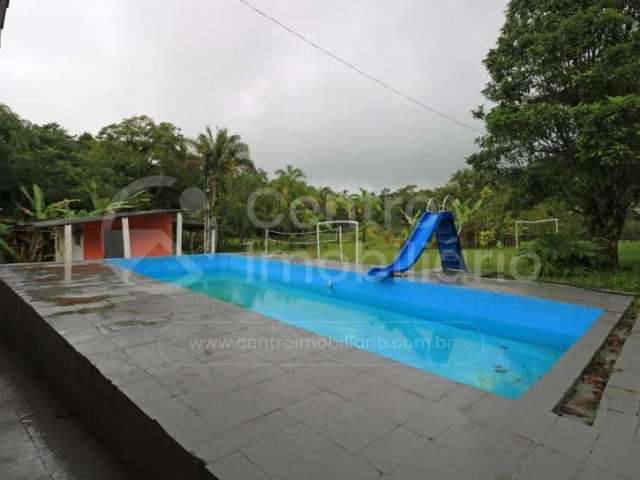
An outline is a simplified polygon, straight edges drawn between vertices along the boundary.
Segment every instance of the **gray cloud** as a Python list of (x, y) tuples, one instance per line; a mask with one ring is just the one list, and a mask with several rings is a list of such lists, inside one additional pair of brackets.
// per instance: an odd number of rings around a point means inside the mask
[[(344, 188), (397, 186), (410, 183), (426, 186), (442, 185), (472, 151), (476, 134), (399, 98), (318, 52), (255, 14), (236, 0), (112, 0), (108, 2), (20, 0), (8, 8), (0, 60), (0, 101), (8, 104), (22, 116), (37, 122), (57, 121), (74, 133), (95, 132), (102, 126), (139, 113), (176, 124), (192, 137), (207, 124), (225, 126), (242, 134), (251, 147), (257, 164), (270, 172), (288, 163), (301, 167), (313, 182)], [(372, 1), (368, 0), (336, 1), (254, 0), (255, 4), (324, 46), (401, 90), (458, 119), (478, 127), (469, 111), (483, 101), (480, 92), (487, 79), (481, 61), (495, 41), (504, 16), (505, 0), (437, 2), (433, 0)]]

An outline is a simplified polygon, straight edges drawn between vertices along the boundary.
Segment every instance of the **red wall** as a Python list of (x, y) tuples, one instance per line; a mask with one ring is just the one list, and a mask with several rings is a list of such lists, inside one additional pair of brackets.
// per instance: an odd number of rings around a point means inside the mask
[(158, 256), (172, 255), (172, 215), (164, 213), (160, 214), (130, 217), (129, 220), (131, 247), (131, 257)]
[[(131, 252), (131, 257), (156, 256), (163, 256), (172, 254), (172, 215), (167, 213), (129, 217)], [(83, 225), (84, 243), (84, 260), (103, 259), (105, 255), (102, 234), (102, 228), (121, 231), (121, 219), (115, 219), (110, 226), (108, 221), (87, 222)]]
[(102, 228), (102, 222), (91, 222), (83, 224), (84, 254), (84, 260), (104, 259), (104, 249), (102, 239), (101, 226)]

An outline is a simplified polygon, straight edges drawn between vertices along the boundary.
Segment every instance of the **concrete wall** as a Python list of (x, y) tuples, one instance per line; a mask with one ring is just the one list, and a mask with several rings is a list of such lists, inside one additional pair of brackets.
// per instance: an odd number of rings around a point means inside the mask
[(0, 279), (0, 339), (36, 370), (73, 411), (83, 424), (92, 431), (100, 442), (125, 468), (134, 478), (147, 479), (215, 479), (206, 469), (203, 461), (199, 460), (170, 437), (155, 420), (151, 419), (132, 401), (97, 370), (90, 361), (76, 350), (37, 313), (34, 308)]
[[(129, 217), (131, 252), (132, 257), (150, 257), (171, 255), (173, 250), (172, 235), (172, 215), (167, 213), (135, 216)], [(84, 240), (84, 260), (97, 260), (105, 258), (105, 251), (102, 231), (106, 227), (121, 234), (122, 228), (121, 218), (117, 218), (112, 221), (102, 221), (90, 222), (83, 224)]]

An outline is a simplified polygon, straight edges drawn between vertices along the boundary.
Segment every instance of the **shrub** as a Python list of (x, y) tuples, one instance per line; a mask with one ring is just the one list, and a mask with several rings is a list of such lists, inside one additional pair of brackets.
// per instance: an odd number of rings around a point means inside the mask
[(481, 248), (486, 248), (491, 247), (496, 245), (496, 234), (495, 230), (491, 229), (492, 230), (484, 230), (480, 232), (479, 244)]
[(579, 241), (564, 233), (552, 233), (532, 242), (527, 249), (518, 252), (517, 256), (527, 259), (535, 267), (535, 259), (539, 260), (540, 276), (545, 277), (555, 276), (560, 277), (587, 273), (597, 263), (597, 249), (590, 242)]

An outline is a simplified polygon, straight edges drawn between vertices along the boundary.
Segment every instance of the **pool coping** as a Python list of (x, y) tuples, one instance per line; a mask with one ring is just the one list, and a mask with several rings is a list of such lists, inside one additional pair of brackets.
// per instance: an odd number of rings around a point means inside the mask
[[(606, 309), (580, 341), (572, 346), (543, 379), (519, 400), (510, 400), (401, 364), (391, 364), (384, 374), (398, 372), (398, 376), (388, 380), (395, 390), (387, 392), (394, 395), (415, 387), (404, 380), (418, 377), (433, 382), (436, 389), (451, 389), (451, 394), (427, 396), (424, 400), (426, 409), (447, 407), (456, 411), (451, 434), (446, 429), (426, 440), (439, 444), (441, 436), (452, 437), (469, 429), (486, 427), (497, 436), (495, 425), (499, 425), (500, 432), (507, 431), (534, 443), (537, 452), (538, 445), (559, 419), (551, 410), (571, 386), (600, 344), (631, 301), (631, 297), (598, 293), (572, 287), (560, 287), (544, 285), (523, 285), (507, 281), (502, 284), (494, 280), (459, 278), (467, 286), (512, 293), (527, 292), (529, 297), (533, 291), (543, 298), (556, 299), (576, 297), (575, 303), (596, 306)], [(30, 299), (28, 285), (21, 284), (27, 276), (19, 274), (22, 266), (0, 266), (0, 295), (6, 295), (12, 291), (12, 298), (21, 300), (20, 315), (29, 321), (14, 322), (14, 327), (32, 329), (39, 325), (37, 334), (32, 332), (22, 346), (22, 355), (29, 355), (29, 350), (39, 341), (57, 342), (57, 349), (62, 350), (74, 360), (80, 379), (93, 385), (91, 389), (107, 397), (129, 413), (131, 421), (144, 426), (143, 430), (163, 441), (167, 459), (176, 456), (189, 468), (183, 470), (182, 478), (209, 478), (204, 471), (204, 463), (195, 457), (212, 462), (206, 455), (212, 455), (210, 444), (200, 444), (193, 448), (186, 445), (174, 435), (173, 428), (163, 416), (149, 416), (149, 410), (127, 396), (117, 382), (100, 368), (93, 365), (95, 357), (78, 351), (72, 337), (58, 336), (46, 315), (61, 310), (60, 320), (64, 322), (68, 311), (77, 313), (75, 309), (56, 308), (51, 302)], [(133, 290), (147, 286), (171, 292), (181, 292), (185, 289), (132, 274), (129, 280)], [(198, 295), (198, 302), (216, 307), (210, 310), (215, 313), (221, 302)], [(62, 266), (58, 264), (36, 264), (28, 268), (61, 271)], [(71, 381), (58, 388), (68, 389), (67, 395), (79, 394)], [(39, 353), (33, 361), (44, 363), (41, 368), (47, 369), (47, 359)], [(105, 265), (100, 262), (84, 262), (74, 266), (92, 265)], [(136, 448), (132, 438), (127, 440), (127, 448)], [(252, 314), (275, 323), (279, 322), (257, 314)], [(446, 416), (451, 415), (443, 410), (436, 410)], [(196, 455), (189, 461), (190, 450)], [(5, 275), (13, 270), (18, 273), (14, 275)], [(161, 433), (163, 429), (168, 436), (164, 438)], [(507, 437), (517, 443), (516, 437)], [(48, 380), (56, 383), (56, 377)], [(442, 439), (445, 445), (450, 439)]]

